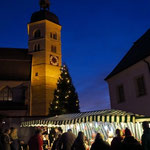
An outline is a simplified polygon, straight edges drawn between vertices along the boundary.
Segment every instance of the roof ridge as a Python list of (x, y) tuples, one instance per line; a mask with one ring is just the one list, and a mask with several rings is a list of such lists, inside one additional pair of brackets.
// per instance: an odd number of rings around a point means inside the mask
[(106, 80), (123, 71), (131, 66), (135, 64), (141, 60), (149, 56), (150, 56), (150, 50), (149, 52), (150, 46), (150, 29), (149, 29), (135, 42), (134, 43), (125, 55), (114, 68), (112, 71), (105, 79)]

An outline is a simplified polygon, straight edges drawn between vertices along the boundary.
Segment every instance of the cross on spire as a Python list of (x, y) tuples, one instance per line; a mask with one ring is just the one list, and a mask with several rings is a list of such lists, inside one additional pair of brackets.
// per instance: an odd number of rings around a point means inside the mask
[(39, 4), (40, 2), (40, 8), (41, 10), (45, 10), (48, 9), (49, 10), (50, 5), (50, 1), (48, 0), (40, 0)]

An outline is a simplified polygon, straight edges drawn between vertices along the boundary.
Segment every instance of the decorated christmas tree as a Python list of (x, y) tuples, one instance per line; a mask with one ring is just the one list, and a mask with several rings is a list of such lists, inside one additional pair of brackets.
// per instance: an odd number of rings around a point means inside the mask
[(50, 103), (49, 114), (50, 116), (54, 116), (62, 114), (75, 113), (76, 113), (80, 112), (79, 103), (78, 95), (72, 82), (72, 80), (67, 67), (68, 66), (64, 65), (61, 68), (61, 72), (60, 77), (57, 84), (57, 88), (54, 93), (54, 98), (51, 104)]

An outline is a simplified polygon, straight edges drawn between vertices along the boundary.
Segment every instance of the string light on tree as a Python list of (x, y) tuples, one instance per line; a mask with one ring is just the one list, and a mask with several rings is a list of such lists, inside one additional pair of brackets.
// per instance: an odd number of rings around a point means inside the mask
[[(60, 68), (61, 72), (60, 77), (58, 81), (57, 88), (54, 93), (54, 98), (52, 104), (50, 105), (49, 114), (50, 116), (54, 116), (62, 114), (71, 113), (76, 113), (80, 112), (79, 105), (78, 95), (72, 82), (72, 80), (67, 67), (68, 66), (64, 65)], [(57, 110), (56, 108), (57, 105)]]

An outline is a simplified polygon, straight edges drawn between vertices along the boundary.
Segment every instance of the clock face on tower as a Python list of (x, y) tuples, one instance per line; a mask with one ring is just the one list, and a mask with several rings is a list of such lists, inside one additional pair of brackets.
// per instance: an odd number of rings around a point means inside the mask
[(58, 56), (50, 55), (50, 64), (54, 66), (59, 66), (59, 60)]

